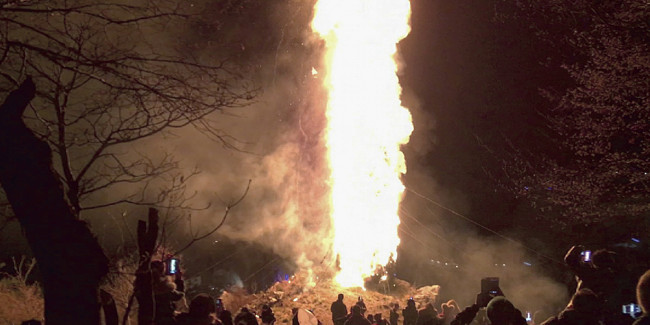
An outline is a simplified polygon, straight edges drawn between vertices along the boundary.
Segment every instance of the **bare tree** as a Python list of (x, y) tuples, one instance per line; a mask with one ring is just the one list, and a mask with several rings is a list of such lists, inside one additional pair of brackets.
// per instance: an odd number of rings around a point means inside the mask
[(650, 38), (648, 33), (650, 18), (647, 1), (573, 1), (558, 0), (545, 2), (528, 1), (508, 2), (510, 11), (527, 23), (548, 46), (548, 64), (565, 69), (568, 79), (567, 86), (545, 85), (543, 92), (553, 106), (550, 110), (540, 110), (557, 142), (557, 151), (551, 155), (541, 155), (533, 149), (514, 148), (512, 157), (506, 160), (504, 184), (511, 190), (530, 199), (538, 208), (554, 210), (570, 218), (564, 218), (564, 223), (583, 224), (598, 222), (621, 223), (621, 217), (625, 217), (629, 226), (635, 227), (646, 219), (650, 208), (650, 128), (648, 112), (650, 105)]
[[(18, 85), (25, 76), (31, 76), (36, 84), (37, 94), (24, 118), (29, 127), (53, 149), (55, 170), (65, 187), (66, 198), (77, 216), (83, 211), (123, 203), (163, 205), (169, 194), (183, 191), (186, 181), (197, 172), (181, 173), (174, 157), (165, 153), (155, 156), (139, 152), (133, 143), (181, 127), (191, 126), (230, 147), (231, 138), (216, 126), (213, 114), (250, 104), (257, 92), (240, 68), (213, 55), (192, 53), (183, 48), (177, 48), (175, 38), (185, 22), (192, 19), (192, 7), (189, 3), (166, 0), (159, 1), (147, 0), (132, 2), (115, 1), (101, 2), (77, 0), (59, 1), (13, 1), (0, 3), (0, 91), (3, 96)], [(187, 202), (176, 199), (181, 207)]]
[(28, 104), (35, 96), (35, 85), (29, 77), (15, 90), (10, 93), (0, 107), (0, 181), (20, 223), (34, 255), (39, 264), (44, 292), (45, 314), (48, 324), (67, 324), (71, 323), (100, 324), (98, 286), (101, 280), (108, 272), (108, 261), (97, 241), (83, 221), (79, 220), (65, 200), (59, 179), (52, 169), (51, 150), (45, 142), (36, 138), (23, 122), (21, 117)]

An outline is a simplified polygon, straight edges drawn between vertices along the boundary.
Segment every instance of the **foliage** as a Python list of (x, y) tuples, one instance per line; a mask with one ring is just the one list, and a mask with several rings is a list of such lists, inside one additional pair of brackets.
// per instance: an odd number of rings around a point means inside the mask
[(0, 301), (3, 301), (0, 305), (0, 320), (10, 324), (18, 324), (25, 320), (36, 319), (38, 320), (43, 318), (44, 310), (44, 302), (40, 286), (36, 283), (29, 283), (27, 280), (35, 264), (35, 260), (27, 261), (23, 258), (19, 261), (14, 260), (14, 271), (12, 275), (5, 273), (0, 281)]
[[(70, 1), (7, 1), (0, 6), (0, 95), (13, 90), (26, 76), (33, 76), (38, 93), (25, 117), (27, 123), (39, 137), (45, 140), (53, 150), (56, 172), (65, 186), (67, 199), (77, 214), (86, 209), (99, 208), (121, 203), (164, 205), (168, 197), (183, 191), (187, 179), (197, 173), (182, 174), (177, 169), (177, 161), (169, 154), (144, 154), (145, 149), (135, 147), (134, 143), (156, 135), (164, 135), (173, 129), (191, 126), (228, 146), (231, 138), (218, 128), (212, 118), (215, 113), (249, 104), (257, 91), (244, 75), (242, 68), (210, 53), (191, 51), (181, 45), (181, 27), (191, 21), (196, 9), (190, 3), (171, 1), (101, 2), (74, 0)], [(180, 199), (174, 198), (179, 206), (184, 206), (187, 198)]]
[(513, 156), (503, 165), (508, 178), (503, 182), (508, 189), (531, 200), (536, 207), (547, 211), (555, 210), (568, 217), (562, 222), (588, 224), (622, 216), (628, 217), (630, 221), (639, 220), (650, 211), (649, 185), (650, 177), (650, 92), (650, 25), (650, 12), (646, 1), (636, 0), (622, 2), (614, 1), (532, 1), (522, 0), (514, 2), (503, 2), (500, 10), (526, 23), (547, 46), (548, 51), (547, 66), (560, 65), (568, 74), (570, 83), (565, 87), (554, 84), (543, 85), (542, 92), (553, 105), (553, 109), (540, 111), (554, 133), (552, 137), (558, 139), (556, 152), (542, 155), (534, 149), (513, 149)]

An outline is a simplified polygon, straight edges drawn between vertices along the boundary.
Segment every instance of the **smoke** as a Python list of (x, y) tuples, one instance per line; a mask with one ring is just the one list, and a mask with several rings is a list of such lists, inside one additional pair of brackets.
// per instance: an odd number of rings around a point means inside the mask
[(224, 147), (190, 129), (181, 130), (165, 146), (173, 145), (172, 151), (177, 158), (182, 158), (185, 168), (197, 167), (202, 173), (190, 182), (190, 191), (197, 191), (196, 202), (211, 202), (211, 209), (191, 213), (195, 225), (209, 229), (219, 221), (226, 207), (241, 196), (250, 180), (250, 188), (240, 204), (232, 208), (219, 234), (234, 239), (260, 244), (301, 267), (307, 269), (333, 259), (329, 256), (330, 226), (327, 208), (327, 172), (323, 154), (324, 146), (321, 134), (324, 128), (324, 96), (320, 93), (318, 76), (312, 76), (312, 69), (318, 62), (317, 42), (310, 33), (311, 4), (304, 1), (290, 1), (279, 4), (259, 2), (243, 6), (239, 22), (230, 22), (236, 26), (243, 26), (238, 35), (227, 35), (228, 39), (216, 43), (241, 43), (239, 47), (225, 47), (234, 50), (242, 64), (255, 67), (255, 77), (263, 92), (254, 105), (211, 117), (219, 122), (221, 130), (232, 137), (237, 150)]
[[(540, 270), (541, 261), (531, 258), (524, 249), (506, 241), (481, 239), (475, 237), (467, 242), (463, 249), (465, 255), (462, 261), (467, 279), (475, 279), (465, 283), (470, 284), (469, 292), (476, 292), (480, 289), (478, 280), (484, 277), (500, 277), (500, 286), (506, 297), (518, 308), (523, 312), (528, 311), (532, 313), (541, 312), (549, 316), (566, 305), (568, 299), (566, 286), (543, 274)], [(562, 267), (560, 264), (554, 267)]]

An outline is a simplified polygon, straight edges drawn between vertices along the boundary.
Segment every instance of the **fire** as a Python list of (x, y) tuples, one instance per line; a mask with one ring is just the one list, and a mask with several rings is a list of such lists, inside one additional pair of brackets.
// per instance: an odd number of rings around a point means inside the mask
[(325, 55), (326, 70), (324, 84), (328, 91), (328, 97), (326, 138), (331, 176), (331, 215), (334, 229), (333, 250), (338, 255), (341, 269), (335, 280), (343, 287), (363, 286), (363, 278), (372, 274), (376, 265), (386, 264), (392, 254), (396, 259), (396, 249), (399, 243), (397, 229), (400, 221), (397, 213), (404, 189), (399, 177), (407, 171), (400, 145), (407, 143), (413, 129), (410, 112), (402, 107), (400, 99), (401, 89), (397, 75), (396, 44), (409, 33), (410, 5), (409, 0), (320, 0), (316, 3), (312, 29), (325, 40), (327, 51)]

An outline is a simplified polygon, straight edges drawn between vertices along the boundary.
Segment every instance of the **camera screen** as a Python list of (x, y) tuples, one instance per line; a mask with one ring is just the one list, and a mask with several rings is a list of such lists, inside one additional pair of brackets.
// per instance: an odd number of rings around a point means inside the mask
[(171, 274), (176, 274), (178, 271), (178, 264), (179, 260), (175, 258), (173, 258), (169, 260), (169, 266), (168, 273)]
[(623, 305), (622, 308), (622, 312), (623, 314), (627, 314), (635, 318), (638, 316), (636, 315), (640, 315), (642, 311), (641, 310), (640, 306), (637, 305), (633, 303), (629, 303), (631, 304)]

